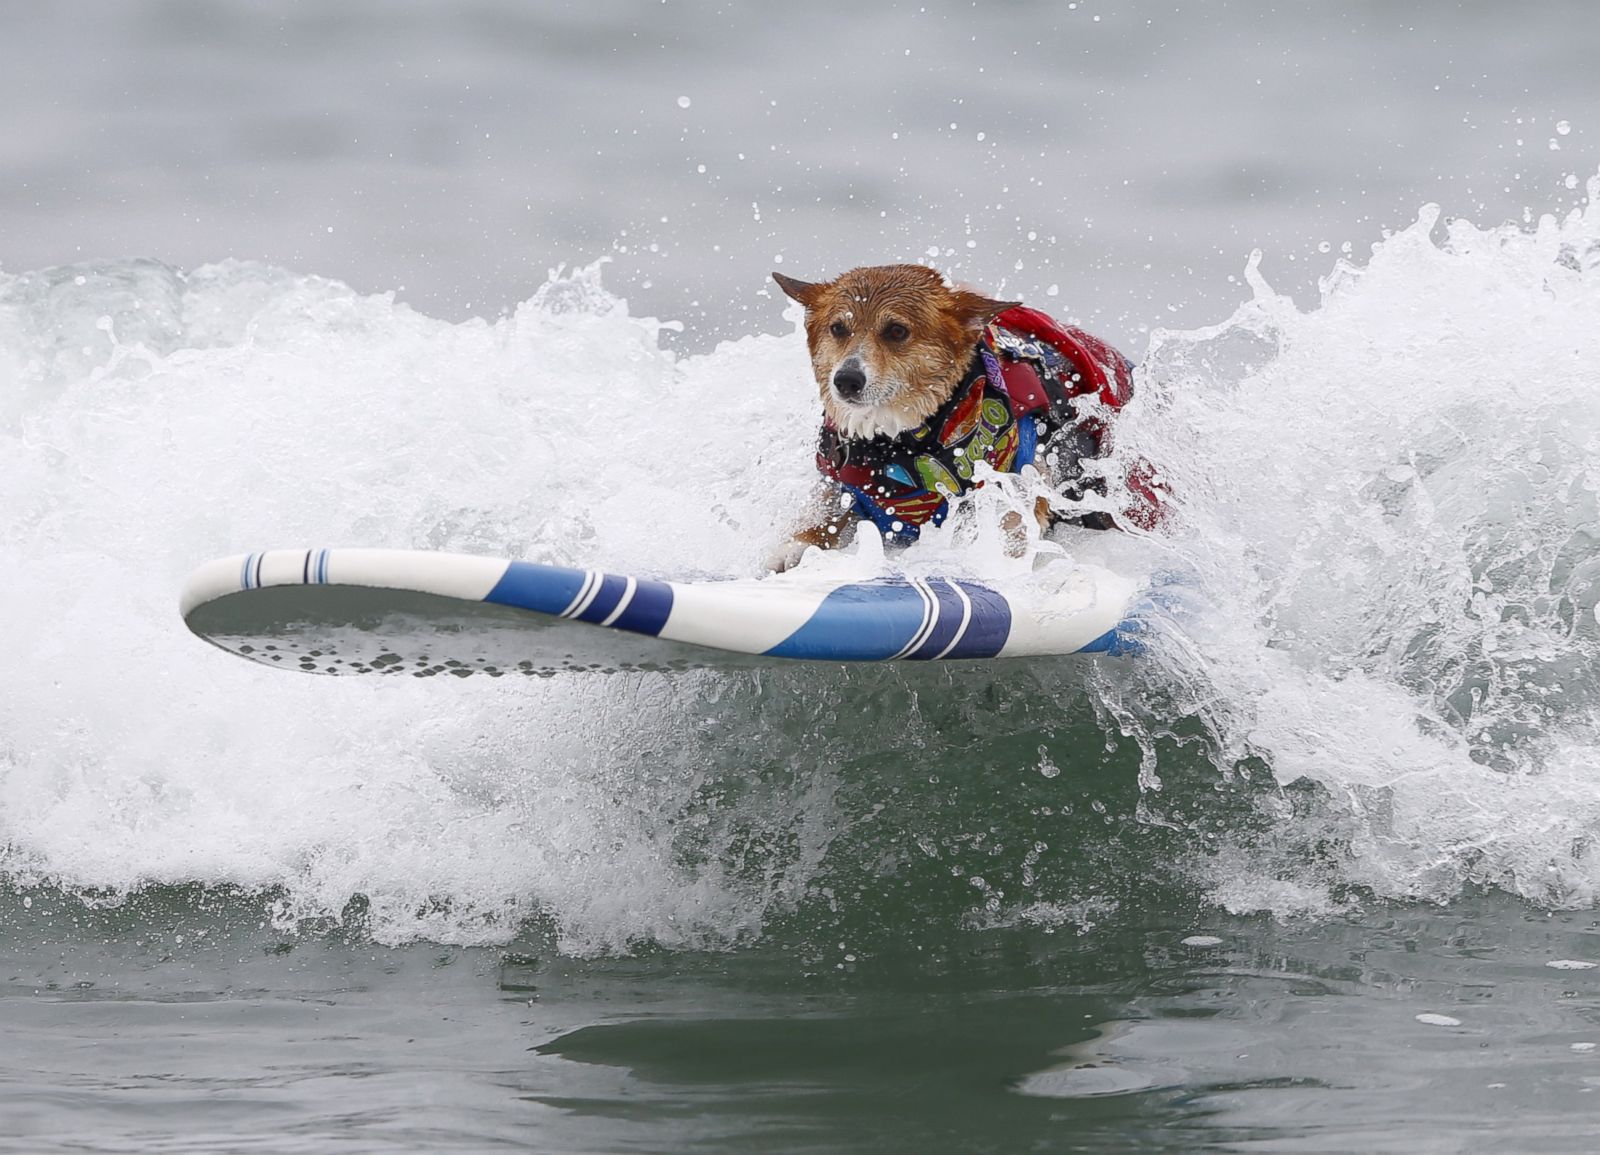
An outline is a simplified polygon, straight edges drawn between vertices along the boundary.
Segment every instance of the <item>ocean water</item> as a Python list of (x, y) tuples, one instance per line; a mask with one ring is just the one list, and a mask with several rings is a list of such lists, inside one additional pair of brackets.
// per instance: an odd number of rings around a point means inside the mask
[[(0, 1026), (0, 1151), (1583, 1151), (1595, 1147), (1600, 1081), (1600, 199), (1590, 6), (1374, 5), (1271, 13), (1247, 5), (946, 4), (786, 10), (688, 4), (209, 6), (168, 3), (0, 13), (0, 91), (14, 127), (0, 148)], [(750, 576), (809, 486), (815, 404), (801, 334), (762, 282), (775, 260), (802, 276), (874, 260), (922, 258), (1113, 335), (1141, 366), (1110, 470), (1156, 461), (1176, 500), (1161, 535), (1061, 534), (1038, 548), (1138, 575), (1187, 574), (1145, 657), (993, 671), (825, 668), (409, 683), (296, 677), (229, 659), (186, 634), (174, 605), (183, 574), (213, 555), (306, 542), (460, 550), (664, 574)], [(985, 573), (1001, 566), (983, 515), (932, 536), (906, 564)]]

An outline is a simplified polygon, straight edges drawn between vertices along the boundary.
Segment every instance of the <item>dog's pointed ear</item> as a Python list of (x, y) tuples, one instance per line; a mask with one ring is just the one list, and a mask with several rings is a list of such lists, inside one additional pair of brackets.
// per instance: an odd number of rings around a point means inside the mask
[(966, 289), (957, 289), (952, 295), (956, 312), (967, 329), (974, 331), (982, 330), (998, 315), (1011, 308), (1019, 306), (1022, 302), (997, 300)]
[(784, 275), (775, 271), (772, 275), (773, 279), (786, 295), (809, 310), (825, 286), (820, 284), (804, 282)]

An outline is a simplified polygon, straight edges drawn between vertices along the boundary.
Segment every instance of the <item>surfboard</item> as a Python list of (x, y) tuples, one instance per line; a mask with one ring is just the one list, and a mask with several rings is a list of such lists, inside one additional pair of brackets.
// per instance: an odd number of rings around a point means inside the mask
[(217, 559), (192, 571), (179, 599), (183, 619), (194, 634), (230, 653), (277, 668), (323, 674), (441, 676), (550, 675), (566, 671), (663, 670), (788, 662), (951, 662), (1082, 654), (1125, 655), (1139, 650), (1138, 584), (1101, 568), (1057, 562), (1006, 586), (961, 578), (889, 577), (854, 582), (799, 572), (746, 580), (673, 581), (594, 570), (442, 552), (346, 548), (273, 549)]

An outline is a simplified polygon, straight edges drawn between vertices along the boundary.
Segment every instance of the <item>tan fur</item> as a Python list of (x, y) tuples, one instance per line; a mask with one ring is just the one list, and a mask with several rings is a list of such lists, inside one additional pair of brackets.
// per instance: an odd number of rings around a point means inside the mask
[[(969, 366), (985, 325), (1016, 302), (997, 301), (970, 290), (949, 286), (935, 269), (913, 264), (855, 268), (830, 282), (806, 283), (774, 272), (773, 278), (787, 295), (806, 307), (805, 325), (814, 374), (825, 413), (834, 426), (847, 436), (895, 435), (921, 424), (949, 399)], [(826, 483), (815, 495), (799, 532), (772, 558), (772, 568), (782, 570), (795, 563), (807, 545), (831, 548), (845, 544), (853, 537), (854, 517), (828, 505), (839, 489)], [(853, 357), (860, 363), (868, 382), (859, 400), (842, 399), (833, 386), (835, 373)], [(1048, 523), (1048, 502), (1036, 514), (1042, 527)], [(1015, 535), (1021, 524), (1005, 528)]]
[[(974, 348), (986, 323), (1013, 303), (993, 300), (969, 290), (949, 287), (937, 271), (918, 264), (858, 267), (829, 282), (809, 284), (775, 273), (773, 278), (786, 293), (805, 307), (807, 340), (825, 414), (839, 430), (852, 434), (882, 432), (891, 436), (920, 424), (948, 399), (971, 362)], [(870, 406), (841, 400), (831, 385), (836, 370), (853, 355), (859, 359), (867, 374)], [(893, 325), (903, 326), (907, 335), (893, 340), (889, 334)], [(862, 409), (872, 408), (871, 423), (864, 431)], [(832, 330), (837, 323), (846, 327), (842, 338)]]

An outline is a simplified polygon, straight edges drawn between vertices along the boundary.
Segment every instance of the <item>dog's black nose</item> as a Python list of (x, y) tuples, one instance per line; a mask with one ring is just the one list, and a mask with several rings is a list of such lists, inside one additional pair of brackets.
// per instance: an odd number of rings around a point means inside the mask
[(836, 371), (833, 378), (833, 387), (843, 399), (852, 400), (860, 396), (866, 386), (866, 377), (860, 368), (853, 364), (847, 363)]

